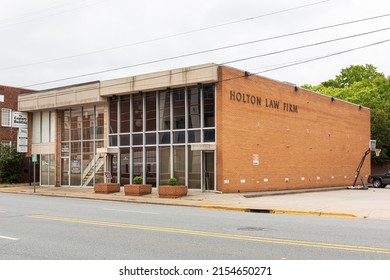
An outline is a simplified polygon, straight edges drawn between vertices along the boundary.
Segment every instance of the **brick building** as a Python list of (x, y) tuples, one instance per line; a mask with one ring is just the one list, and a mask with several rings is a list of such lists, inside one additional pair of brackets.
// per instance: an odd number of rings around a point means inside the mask
[(0, 112), (1, 110), (0, 120), (1, 124), (0, 129), (0, 143), (5, 144), (16, 143), (17, 139), (17, 135), (18, 129), (13, 123), (13, 113), (17, 112), (18, 99), (18, 95), (21, 93), (30, 92), (31, 90), (5, 86), (0, 85)]
[[(169, 177), (176, 177), (179, 183), (195, 189), (228, 192), (243, 192), (352, 185), (354, 180), (357, 166), (368, 145), (370, 137), (370, 109), (349, 103), (291, 85), (250, 74), (230, 67), (207, 64), (197, 66), (105, 81), (99, 81), (19, 95), (19, 110), (30, 112), (29, 138), (31, 142), (29, 151), (40, 155), (41, 167), (41, 185), (70, 186), (89, 186), (104, 181), (104, 171), (110, 171), (114, 181), (123, 185), (129, 183), (133, 177), (139, 175), (155, 187), (166, 182)], [(369, 158), (360, 173), (366, 176), (370, 173)]]

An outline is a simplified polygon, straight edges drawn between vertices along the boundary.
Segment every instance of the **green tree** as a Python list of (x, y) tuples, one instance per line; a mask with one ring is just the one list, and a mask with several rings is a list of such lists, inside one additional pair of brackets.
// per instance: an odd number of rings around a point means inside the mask
[(4, 183), (16, 183), (20, 182), (21, 178), (22, 170), (22, 165), (24, 154), (18, 153), (17, 148), (15, 144), (10, 145), (0, 145), (0, 177)]
[(386, 76), (382, 73), (378, 72), (376, 67), (370, 64), (363, 65), (353, 65), (340, 71), (342, 72), (333, 79), (323, 82), (319, 85), (303, 85), (302, 87), (328, 95), (340, 99), (367, 107), (371, 109), (371, 139), (377, 139), (377, 147), (382, 149), (380, 157), (372, 157), (373, 161), (381, 162), (390, 160), (390, 76)]

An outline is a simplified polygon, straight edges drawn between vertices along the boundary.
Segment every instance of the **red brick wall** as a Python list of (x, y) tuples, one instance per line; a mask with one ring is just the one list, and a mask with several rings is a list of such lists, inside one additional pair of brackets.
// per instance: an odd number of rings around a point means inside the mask
[[(370, 111), (366, 108), (359, 109), (359, 106), (336, 100), (332, 102), (330, 97), (301, 89), (295, 90), (294, 86), (264, 78), (255, 76), (233, 79), (244, 76), (243, 72), (227, 67), (220, 67), (217, 89), (217, 189), (224, 192), (238, 192), (305, 188), (352, 185), (358, 164), (368, 146), (370, 135)], [(362, 173), (363, 177), (370, 173), (370, 158), (367, 156)], [(259, 165), (253, 165), (253, 155), (259, 155)]]
[(30, 92), (31, 90), (16, 88), (5, 86), (1, 86), (0, 84), (0, 95), (4, 95), (4, 102), (0, 102), (0, 142), (4, 140), (9, 141), (16, 142), (17, 138), (17, 128), (3, 127), (1, 125), (1, 109), (4, 108), (8, 108), (14, 110), (12, 111), (16, 111), (18, 106), (18, 94), (26, 92)]

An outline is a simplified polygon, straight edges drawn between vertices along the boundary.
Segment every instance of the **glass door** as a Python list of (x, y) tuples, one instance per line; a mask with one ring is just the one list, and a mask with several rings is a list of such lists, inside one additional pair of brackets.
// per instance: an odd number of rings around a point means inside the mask
[(211, 191), (215, 190), (215, 174), (214, 169), (215, 171), (214, 151), (204, 151), (203, 157), (204, 159), (203, 165), (204, 169), (204, 174), (203, 179), (204, 183), (203, 185), (203, 189), (207, 191)]

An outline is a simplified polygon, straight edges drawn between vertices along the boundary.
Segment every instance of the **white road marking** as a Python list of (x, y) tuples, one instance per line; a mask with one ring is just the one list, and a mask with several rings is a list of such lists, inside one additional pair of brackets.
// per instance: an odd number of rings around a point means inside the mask
[(16, 241), (20, 240), (18, 239), (20, 238), (16, 238), (4, 236), (0, 236), (0, 238), (5, 239)]
[(160, 215), (160, 213), (154, 212), (149, 212), (137, 211), (129, 210), (113, 209), (103, 208), (103, 210), (110, 211), (126, 212), (131, 213), (147, 214), (156, 215)]

